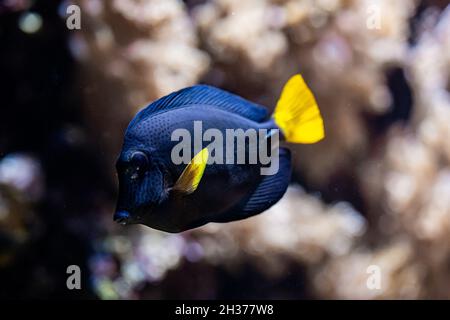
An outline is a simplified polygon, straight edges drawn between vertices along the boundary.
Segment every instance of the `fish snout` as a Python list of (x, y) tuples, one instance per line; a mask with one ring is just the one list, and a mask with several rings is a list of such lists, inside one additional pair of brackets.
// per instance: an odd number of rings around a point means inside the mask
[(117, 211), (114, 215), (114, 221), (122, 225), (125, 225), (129, 223), (130, 217), (130, 213), (126, 211), (120, 210), (122, 211)]

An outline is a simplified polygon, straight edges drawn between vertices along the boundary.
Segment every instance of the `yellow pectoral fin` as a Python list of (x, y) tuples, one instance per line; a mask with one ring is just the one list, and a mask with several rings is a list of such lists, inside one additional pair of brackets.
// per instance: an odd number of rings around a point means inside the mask
[(193, 193), (197, 188), (201, 180), (208, 161), (209, 153), (207, 148), (204, 148), (193, 158), (183, 171), (172, 189), (188, 194)]
[(314, 143), (325, 137), (323, 122), (318, 106), (312, 93), (304, 81), (301, 75), (298, 74), (290, 78), (284, 87), (281, 95), (274, 112), (273, 117), (276, 123), (282, 131), (287, 141), (294, 143)]

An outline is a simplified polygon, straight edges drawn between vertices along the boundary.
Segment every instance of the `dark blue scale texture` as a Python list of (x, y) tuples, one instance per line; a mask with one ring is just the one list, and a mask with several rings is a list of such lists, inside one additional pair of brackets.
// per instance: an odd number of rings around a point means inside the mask
[[(230, 221), (244, 218), (262, 212), (279, 200), (286, 190), (290, 177), (290, 156), (287, 150), (280, 152), (280, 171), (275, 176), (260, 176), (260, 164), (211, 164), (207, 166), (198, 188), (194, 193), (187, 195), (177, 192), (170, 191), (170, 187), (175, 183), (186, 165), (174, 165), (170, 157), (172, 148), (179, 142), (171, 140), (171, 135), (174, 130), (181, 128), (187, 129), (193, 138), (194, 121), (202, 121), (203, 132), (212, 127), (222, 132), (225, 146), (225, 129), (263, 129), (274, 128), (273, 122), (268, 117), (266, 109), (237, 96), (210, 86), (201, 85), (184, 89), (159, 99), (137, 114), (130, 124), (126, 132), (122, 151), (118, 161), (118, 168), (127, 168), (131, 155), (136, 151), (142, 151), (147, 155), (150, 163), (145, 173), (133, 180), (124, 170), (119, 170), (119, 193), (118, 210), (128, 210), (134, 223), (142, 223), (154, 228), (170, 232), (178, 232), (199, 226), (212, 221)], [(192, 140), (190, 154), (194, 155), (194, 144)], [(204, 148), (211, 142), (204, 142)], [(133, 172), (133, 168), (129, 168), (128, 172)]]

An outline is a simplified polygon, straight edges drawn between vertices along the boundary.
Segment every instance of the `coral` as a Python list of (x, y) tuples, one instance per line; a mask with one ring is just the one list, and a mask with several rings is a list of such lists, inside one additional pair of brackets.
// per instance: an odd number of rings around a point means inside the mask
[(405, 63), (410, 74), (415, 98), (413, 120), (410, 126), (402, 128), (396, 127), (389, 132), (389, 138), (381, 157), (367, 166), (372, 173), (369, 177), (361, 177), (371, 187), (366, 190), (386, 200), (381, 212), (376, 212), (381, 234), (393, 236), (400, 234), (408, 237), (410, 245), (414, 246), (414, 260), (422, 263), (427, 277), (420, 285), (427, 297), (450, 297), (444, 283), (449, 280), (446, 262), (450, 254), (449, 240), (450, 228), (450, 203), (448, 195), (450, 191), (450, 172), (448, 168), (450, 164), (449, 126), (450, 116), (450, 96), (447, 88), (450, 69), (450, 57), (449, 53), (450, 39), (450, 8), (440, 14), (429, 16), (432, 22), (422, 31), (417, 44), (409, 53)]
[[(253, 99), (253, 91), (258, 93), (255, 99), (269, 106), (273, 106), (283, 84), (290, 75), (300, 71), (306, 78), (318, 100), (324, 115), (326, 130), (328, 138), (318, 145), (296, 148), (303, 157), (297, 157), (298, 170), (302, 171), (312, 185), (323, 188), (338, 170), (347, 170), (353, 166), (352, 159), (364, 157), (368, 150), (368, 132), (361, 113), (380, 114), (388, 111), (391, 101), (384, 77), (385, 67), (402, 62), (407, 51), (408, 19), (414, 12), (414, 1), (375, 1), (246, 1), (216, 0), (194, 9), (202, 41), (214, 60), (212, 79), (219, 85), (231, 88)], [(235, 82), (246, 83), (253, 88), (249, 93), (238, 91), (243, 86), (234, 86)], [(380, 22), (372, 21), (372, 11), (380, 14)], [(326, 151), (327, 157), (320, 156)]]
[[(144, 227), (140, 227), (125, 235), (110, 236), (100, 244), (109, 255), (99, 255), (93, 267), (99, 280), (95, 283), (98, 294), (103, 297), (125, 298), (145, 293), (129, 292), (144, 282), (162, 281), (168, 272), (180, 266), (182, 261), (193, 263), (201, 262), (211, 266), (225, 265), (231, 269), (239, 269), (245, 263), (249, 263), (268, 278), (282, 278), (288, 265), (286, 262), (291, 260), (296, 264), (306, 264), (311, 267), (311, 271), (326, 260), (344, 256), (352, 250), (356, 241), (364, 233), (366, 225), (365, 220), (347, 203), (338, 203), (332, 206), (325, 206), (316, 198), (306, 194), (300, 187), (291, 187), (284, 198), (277, 204), (266, 212), (251, 219), (225, 224), (213, 224), (179, 235), (170, 235)], [(98, 265), (112, 264), (111, 255), (119, 258), (122, 272), (120, 276), (110, 270), (119, 267), (99, 268)]]
[[(423, 265), (414, 259), (413, 250), (411, 244), (407, 241), (399, 241), (377, 250), (354, 250), (352, 254), (334, 259), (323, 265), (319, 269), (314, 271), (313, 282), (319, 296), (328, 299), (415, 299), (423, 297), (423, 286), (420, 285), (424, 278)], [(379, 271), (379, 283), (376, 279), (371, 283), (371, 277), (377, 277)]]
[(16, 254), (20, 253), (20, 249), (26, 245), (30, 238), (30, 234), (36, 223), (33, 212), (30, 207), (41, 198), (44, 192), (43, 173), (38, 160), (31, 156), (22, 154), (11, 154), (0, 160), (0, 269), (6, 265), (11, 264), (14, 260)]
[[(108, 147), (107, 151), (112, 158), (119, 149), (122, 132), (133, 115), (147, 103), (173, 91), (196, 83), (207, 70), (209, 63), (209, 57), (196, 47), (197, 37), (193, 26), (180, 1), (172, 0), (162, 0), (140, 1), (135, 0), (113, 1), (80, 1), (76, 2), (83, 13), (82, 28), (71, 36), (70, 46), (74, 55), (81, 63), (85, 75), (83, 84), (88, 116), (93, 128), (103, 140), (102, 145)], [(105, 92), (109, 93), (105, 100)]]
[[(134, 273), (123, 273), (111, 288), (119, 292), (117, 283), (128, 283), (132, 289), (141, 281), (164, 283), (166, 273), (184, 272), (183, 261), (200, 262), (212, 268), (223, 265), (232, 274), (249, 264), (268, 279), (283, 279), (292, 267), (304, 269), (308, 278), (309, 295), (326, 298), (356, 298), (360, 299), (449, 297), (444, 285), (448, 280), (446, 263), (448, 259), (449, 209), (448, 196), (450, 181), (448, 167), (449, 152), (448, 59), (448, 12), (427, 14), (420, 21), (420, 30), (416, 46), (409, 47), (410, 28), (409, 20), (415, 12), (415, 1), (401, 1), (394, 3), (386, 1), (249, 1), (215, 0), (191, 8), (198, 29), (201, 46), (211, 57), (210, 69), (205, 77), (205, 81), (231, 90), (268, 106), (273, 105), (285, 80), (294, 72), (302, 72), (315, 93), (325, 119), (327, 138), (320, 145), (295, 147), (296, 168), (310, 188), (330, 193), (330, 181), (337, 175), (348, 175), (363, 204), (364, 213), (358, 212), (351, 204), (341, 201), (326, 205), (321, 198), (306, 194), (302, 189), (291, 187), (284, 198), (266, 213), (243, 221), (225, 224), (211, 224), (180, 236), (165, 235), (144, 228), (133, 234), (132, 255), (127, 252), (120, 260)], [(374, 137), (366, 119), (380, 119), (393, 113), (399, 102), (392, 95), (386, 75), (392, 66), (405, 70), (413, 98), (411, 119), (395, 123)], [(371, 267), (380, 268), (381, 288), (371, 289), (368, 285)], [(162, 242), (166, 248), (176, 248), (165, 253), (157, 248)], [(335, 188), (344, 188), (345, 180), (338, 180)], [(140, 250), (144, 245), (152, 253), (146, 255)], [(379, 26), (373, 15), (381, 12)], [(191, 249), (194, 253), (194, 260), (187, 256)]]
[[(293, 146), (296, 171), (308, 189), (317, 190), (335, 202), (325, 205), (322, 198), (306, 194), (302, 189), (292, 187), (281, 201), (266, 213), (250, 219), (228, 224), (211, 224), (181, 235), (166, 235), (144, 228), (134, 229), (133, 234), (114, 231), (101, 242), (103, 250), (119, 258), (115, 274), (100, 274), (97, 289), (101, 297), (145, 297), (145, 290), (136, 290), (141, 282), (164, 283), (169, 274), (183, 273), (185, 262), (206, 265), (208, 270), (221, 266), (233, 274), (249, 265), (268, 279), (283, 279), (292, 267), (305, 269), (309, 295), (328, 298), (400, 298), (449, 297), (444, 285), (448, 280), (446, 264), (449, 254), (448, 242), (450, 206), (447, 196), (450, 184), (449, 159), (449, 42), (448, 11), (428, 10), (419, 18), (417, 35), (410, 33), (410, 20), (416, 12), (416, 1), (306, 1), (274, 0), (253, 1), (215, 0), (188, 7), (196, 26), (192, 25), (178, 2), (113, 2), (106, 12), (119, 21), (127, 21), (138, 35), (131, 36), (98, 16), (92, 20), (110, 30), (104, 42), (92, 31), (84, 32), (91, 52), (101, 52), (101, 42), (106, 46), (103, 54), (94, 54), (83, 63), (100, 60), (108, 78), (127, 78), (126, 94), (130, 111), (142, 97), (155, 98), (174, 89), (201, 80), (230, 90), (267, 106), (273, 106), (284, 82), (292, 73), (301, 72), (314, 92), (324, 115), (327, 139), (315, 146)], [(400, 103), (387, 77), (391, 68), (403, 69), (412, 95), (411, 116), (387, 125), (381, 122), (396, 113)], [(373, 290), (367, 286), (369, 266), (380, 267), (381, 288)], [(136, 74), (125, 70), (138, 61), (142, 64)], [(179, 77), (172, 77), (166, 66), (177, 67)], [(358, 210), (340, 198), (351, 200), (358, 199)], [(415, 35), (417, 44), (412, 48), (408, 41)], [(191, 31), (186, 33), (177, 32), (182, 28)], [(104, 255), (96, 262), (103, 265)], [(138, 9), (145, 14), (135, 16)]]
[[(71, 263), (79, 264), (83, 269), (83, 288), (93, 289), (93, 295), (103, 299), (191, 298), (275, 298), (394, 299), (449, 298), (450, 220), (450, 8), (447, 1), (383, 0), (110, 0), (76, 0), (82, 11), (81, 30), (58, 30), (61, 21), (51, 20), (36, 6), (42, 2), (10, 1), (0, 12), (13, 18), (2, 20), (2, 28), (23, 33), (16, 18), (30, 12), (38, 14), (43, 24), (26, 38), (1, 35), (7, 50), (1, 52), (7, 81), (2, 82), (7, 92), (0, 119), (0, 282), (6, 286), (0, 295), (24, 297), (68, 294), (62, 269)], [(147, 103), (177, 89), (198, 83), (206, 83), (226, 89), (272, 109), (286, 80), (300, 71), (315, 95), (325, 120), (326, 138), (317, 145), (288, 146), (293, 152), (294, 175), (285, 197), (265, 213), (233, 223), (211, 224), (180, 234), (168, 234), (140, 226), (121, 227), (112, 221), (116, 191), (113, 168), (128, 121)], [(76, 81), (65, 74), (67, 65), (57, 59), (65, 50), (60, 43), (67, 36), (71, 56), (60, 60), (76, 64)], [(41, 53), (35, 45), (43, 39), (60, 40), (46, 42)], [(18, 68), (22, 60), (48, 56)], [(24, 40), (31, 54), (17, 51)], [(380, 281), (372, 280), (379, 271)], [(64, 9), (69, 2), (59, 4)]]

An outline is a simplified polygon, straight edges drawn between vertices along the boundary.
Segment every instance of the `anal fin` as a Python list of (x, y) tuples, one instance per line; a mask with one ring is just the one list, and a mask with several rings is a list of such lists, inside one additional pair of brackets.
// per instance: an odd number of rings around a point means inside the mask
[(286, 191), (290, 181), (291, 171), (291, 159), (290, 150), (283, 148), (279, 148), (279, 169), (276, 174), (264, 176), (262, 180), (254, 190), (238, 204), (230, 210), (213, 219), (214, 222), (228, 222), (243, 219), (260, 213), (268, 209), (277, 202), (279, 201)]

